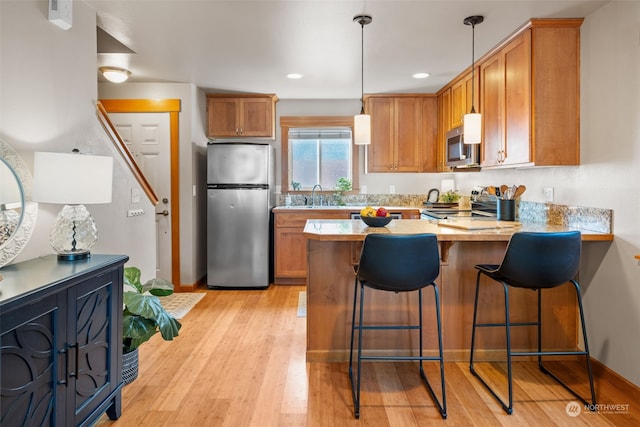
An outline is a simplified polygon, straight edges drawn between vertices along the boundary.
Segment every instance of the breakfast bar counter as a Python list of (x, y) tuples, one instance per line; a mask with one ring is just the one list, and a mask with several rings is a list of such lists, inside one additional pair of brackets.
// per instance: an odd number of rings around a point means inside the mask
[[(476, 264), (499, 264), (510, 237), (515, 231), (570, 231), (578, 228), (540, 223), (491, 221), (461, 221), (394, 220), (385, 227), (369, 227), (360, 220), (319, 220), (308, 220), (303, 231), (307, 241), (307, 361), (343, 361), (348, 359), (354, 287), (354, 266), (358, 261), (363, 240), (370, 233), (412, 234), (435, 233), (440, 243), (441, 271), (437, 281), (441, 296), (443, 341), (446, 361), (468, 360), (475, 290)], [(575, 294), (568, 285), (543, 291), (543, 319), (546, 329), (544, 347), (557, 349), (575, 349), (578, 345), (578, 326)], [(415, 293), (372, 292), (368, 294), (368, 318), (378, 323), (409, 322), (416, 318)], [(364, 348), (382, 354), (391, 350), (411, 348), (407, 343), (416, 342), (417, 336), (409, 331), (369, 331)], [(510, 294), (512, 321), (525, 321), (534, 317), (536, 312), (535, 293), (525, 289), (511, 289)], [(477, 337), (484, 358), (499, 360), (503, 358), (504, 338), (502, 330), (490, 328)], [(424, 298), (425, 341), (424, 348), (426, 352), (435, 352), (437, 348), (433, 294), (427, 291)], [(485, 286), (481, 298), (496, 300), (497, 304), (481, 313), (485, 322), (500, 321), (502, 292), (499, 286)], [(530, 348), (536, 344), (535, 328), (515, 328), (512, 337), (513, 348)], [(584, 244), (606, 244), (613, 239), (613, 234), (581, 230)], [(472, 230), (455, 228), (461, 226)]]

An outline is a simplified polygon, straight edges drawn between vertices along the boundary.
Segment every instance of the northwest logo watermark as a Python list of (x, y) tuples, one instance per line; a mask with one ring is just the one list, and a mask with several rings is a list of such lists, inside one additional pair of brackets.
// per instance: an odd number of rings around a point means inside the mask
[(629, 414), (629, 410), (630, 404), (626, 403), (617, 403), (595, 404), (582, 404), (576, 401), (572, 401), (566, 404), (565, 410), (568, 416), (573, 417), (579, 416), (582, 412), (594, 414), (613, 414), (624, 415)]

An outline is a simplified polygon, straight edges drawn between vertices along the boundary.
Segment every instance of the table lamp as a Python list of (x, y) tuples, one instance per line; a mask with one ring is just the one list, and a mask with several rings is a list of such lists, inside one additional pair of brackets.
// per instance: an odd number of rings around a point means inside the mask
[(56, 222), (50, 233), (50, 243), (58, 254), (58, 259), (71, 261), (85, 259), (90, 256), (90, 250), (97, 241), (97, 229), (94, 221), (84, 204), (111, 203), (112, 191), (113, 159), (109, 157), (80, 154), (75, 149), (73, 153), (35, 152), (34, 159), (33, 199), (39, 203), (66, 204), (58, 215)]

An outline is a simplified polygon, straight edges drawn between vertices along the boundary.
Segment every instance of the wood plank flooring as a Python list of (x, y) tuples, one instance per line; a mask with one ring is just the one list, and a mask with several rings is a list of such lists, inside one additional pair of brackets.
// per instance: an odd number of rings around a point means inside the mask
[[(570, 394), (538, 370), (533, 362), (514, 362), (514, 413), (508, 416), (469, 372), (467, 363), (446, 363), (445, 369), (448, 405), (448, 419), (443, 421), (419, 378), (416, 365), (409, 363), (363, 363), (361, 420), (354, 420), (347, 363), (305, 363), (305, 319), (296, 317), (299, 286), (272, 286), (267, 290), (200, 290), (207, 295), (181, 321), (183, 325), (178, 338), (171, 342), (162, 341), (158, 335), (140, 348), (140, 371), (138, 379), (123, 388), (123, 415), (114, 423), (104, 416), (97, 422), (96, 426), (310, 426), (391, 426), (395, 427), (436, 425), (451, 426), (549, 426), (558, 425), (611, 426), (640, 425), (640, 389), (598, 366), (596, 390), (601, 408), (595, 412), (583, 411), (573, 418), (567, 414), (566, 405), (574, 400)], [(506, 385), (503, 367), (499, 364), (483, 364), (480, 368), (501, 385)], [(578, 366), (563, 364), (561, 372), (579, 379), (584, 377)], [(427, 363), (427, 374), (439, 388), (436, 364)]]

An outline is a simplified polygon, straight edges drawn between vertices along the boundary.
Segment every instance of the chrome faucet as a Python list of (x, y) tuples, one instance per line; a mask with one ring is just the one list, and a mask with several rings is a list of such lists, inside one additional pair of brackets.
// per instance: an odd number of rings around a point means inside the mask
[[(317, 184), (313, 186), (312, 191), (312, 206), (316, 206), (316, 200), (315, 196), (316, 188), (319, 188), (320, 191), (322, 191), (322, 188), (320, 184)], [(322, 196), (320, 196), (320, 206), (322, 203)]]

